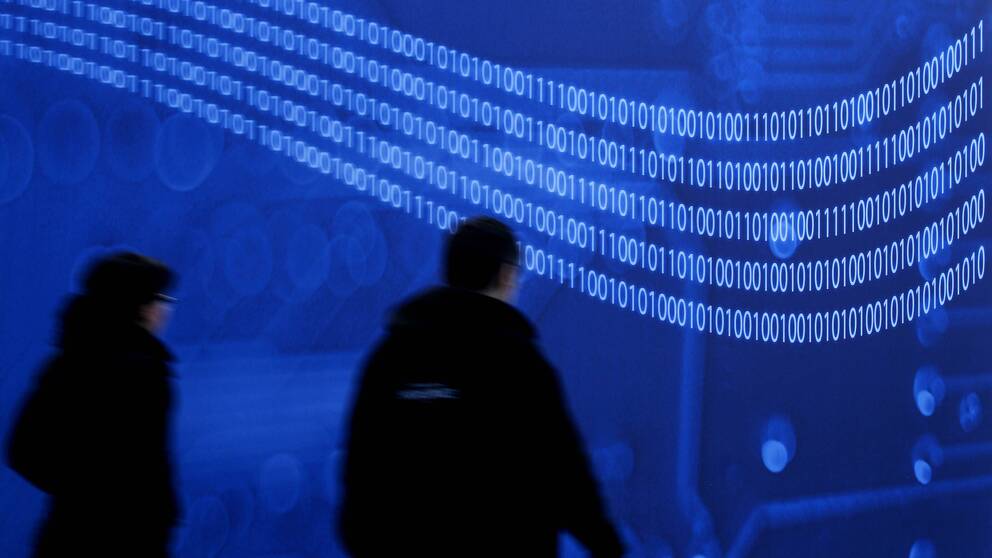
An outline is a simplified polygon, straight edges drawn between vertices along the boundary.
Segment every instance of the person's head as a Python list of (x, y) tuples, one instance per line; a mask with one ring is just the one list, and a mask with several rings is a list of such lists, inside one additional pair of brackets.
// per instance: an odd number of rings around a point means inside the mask
[(171, 314), (171, 306), (174, 300), (166, 294), (175, 279), (172, 271), (162, 263), (139, 254), (128, 252), (118, 252), (96, 260), (88, 270), (83, 285), (84, 295), (97, 305), (105, 316), (114, 321), (137, 323), (154, 334), (160, 333), (165, 327)]
[(449, 286), (475, 291), (506, 302), (513, 301), (517, 288), (519, 251), (516, 238), (510, 228), (498, 220), (487, 217), (474, 217), (462, 222), (448, 241), (445, 262), (445, 279)]

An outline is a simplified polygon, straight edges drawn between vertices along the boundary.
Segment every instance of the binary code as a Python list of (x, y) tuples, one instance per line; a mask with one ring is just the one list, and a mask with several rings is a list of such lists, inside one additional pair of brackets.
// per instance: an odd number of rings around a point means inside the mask
[[(945, 216), (901, 237), (831, 258), (786, 262), (693, 254), (627, 235), (568, 211), (577, 206), (684, 234), (776, 244), (815, 241), (880, 227), (945, 194), (984, 165), (986, 136), (982, 132), (933, 168), (898, 186), (835, 206), (801, 211), (753, 212), (668, 201), (595, 180), (618, 172), (691, 187), (755, 193), (807, 191), (855, 183), (914, 159), (976, 118), (984, 106), (984, 87), (981, 75), (924, 117), (874, 142), (836, 153), (788, 161), (742, 162), (670, 155), (580, 133), (499, 105), (268, 21), (201, 2), (134, 2), (212, 25), (217, 33), (240, 35), (293, 56), (328, 67), (366, 83), (364, 91), (225, 40), (142, 15), (85, 2), (43, 2), (20, 0), (20, 5), (111, 32), (116, 29), (159, 41), (163, 51), (54, 21), (3, 14), (1, 27), (39, 42), (3, 42), (3, 54), (82, 74), (154, 99), (261, 143), (321, 172), (341, 178), (343, 161), (321, 146), (321, 142), (350, 150), (348, 185), (358, 184), (391, 205), (448, 230), (470, 211), (493, 213), (559, 242), (620, 263), (655, 276), (739, 290), (778, 293), (817, 293), (888, 280), (959, 243), (985, 219), (983, 189)], [(953, 267), (928, 283), (837, 311), (826, 297), (819, 312), (774, 312), (717, 306), (671, 297), (634, 278), (623, 280), (526, 244), (524, 268), (612, 306), (690, 329), (766, 342), (821, 342), (856, 338), (896, 327), (943, 305), (984, 276), (984, 249), (971, 254), (964, 272)], [(307, 21), (468, 80), (587, 118), (604, 120), (664, 134), (671, 114), (673, 133), (695, 139), (733, 138), (737, 132), (714, 123), (744, 120), (744, 141), (752, 141), (749, 122), (766, 122), (762, 133), (776, 141), (779, 116), (714, 117), (712, 112), (657, 107), (606, 97), (573, 86), (554, 83), (394, 31), (338, 11), (289, 4), (266, 6), (289, 14), (323, 14)], [(983, 54), (982, 21), (920, 67), (877, 90), (881, 115), (928, 95)], [(870, 93), (809, 110), (807, 138), (872, 123), (874, 111)], [(590, 166), (589, 178), (547, 164), (477, 137), (471, 130), (478, 125)], [(139, 68), (138, 74), (45, 47), (54, 42)], [(375, 173), (361, 165), (366, 164), (395, 171), (420, 189), (378, 187)], [(416, 107), (411, 111), (372, 95), (373, 91), (407, 97)], [(430, 111), (448, 113), (466, 122), (459, 127), (433, 120)], [(333, 106), (353, 115), (348, 123), (330, 116), (321, 107)], [(430, 191), (450, 194), (452, 210), (427, 197)], [(256, 75), (264, 81), (251, 83), (232, 74), (238, 69)], [(791, 138), (804, 128), (802, 117), (783, 132)], [(177, 50), (201, 57), (203, 64), (168, 53)], [(712, 123), (709, 133), (696, 133), (696, 121)], [(550, 194), (570, 203), (564, 205), (541, 202)], [(152, 79), (172, 78), (182, 87), (169, 87)], [(526, 190), (498, 186), (508, 181), (520, 183)]]

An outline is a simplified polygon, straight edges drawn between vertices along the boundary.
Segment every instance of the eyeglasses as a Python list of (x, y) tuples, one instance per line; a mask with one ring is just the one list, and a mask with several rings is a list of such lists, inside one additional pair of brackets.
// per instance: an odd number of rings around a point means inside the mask
[(162, 302), (170, 304), (174, 304), (179, 301), (177, 298), (167, 295), (163, 293), (155, 293), (155, 301)]

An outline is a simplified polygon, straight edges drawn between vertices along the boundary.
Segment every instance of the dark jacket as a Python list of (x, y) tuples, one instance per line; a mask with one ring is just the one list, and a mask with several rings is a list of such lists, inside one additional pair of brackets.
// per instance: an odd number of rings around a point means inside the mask
[(9, 440), (7, 459), (12, 469), (50, 496), (48, 515), (39, 532), (35, 556), (166, 556), (171, 527), (177, 522), (178, 510), (168, 447), (172, 392), (169, 364), (173, 357), (160, 341), (137, 324), (110, 322), (101, 316), (100, 306), (81, 296), (70, 303), (63, 317), (59, 351), (39, 373), (36, 385), (22, 409)]
[(344, 475), (344, 499), (339, 523), (346, 548), (355, 556), (556, 556), (559, 531), (567, 530), (599, 557), (621, 556), (622, 545), (606, 514), (579, 437), (566, 406), (556, 374), (534, 344), (534, 330), (522, 314), (503, 302), (470, 291), (442, 288), (425, 293), (402, 306), (394, 316), (385, 339), (371, 355), (362, 374), (350, 424)]

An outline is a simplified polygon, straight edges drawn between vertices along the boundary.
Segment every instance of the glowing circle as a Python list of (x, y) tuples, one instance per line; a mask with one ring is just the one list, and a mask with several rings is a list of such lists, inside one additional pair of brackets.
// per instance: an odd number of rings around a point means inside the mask
[(599, 448), (593, 451), (593, 462), (599, 477), (605, 481), (625, 481), (630, 477), (634, 469), (635, 457), (633, 450), (628, 443), (620, 441), (605, 447)]
[(794, 458), (796, 449), (796, 436), (790, 420), (783, 416), (773, 416), (767, 422), (761, 443), (760, 450), (762, 462), (766, 469), (775, 474), (781, 473)]
[(729, 35), (733, 24), (731, 15), (728, 6), (720, 2), (711, 2), (707, 7), (705, 14), (705, 19), (709, 30), (716, 35), (721, 37), (725, 37)]
[(365, 248), (355, 236), (348, 235), (344, 237), (344, 252), (346, 268), (352, 281), (357, 284), (363, 283), (367, 267), (368, 259)]
[(38, 157), (42, 172), (55, 184), (76, 184), (91, 174), (97, 162), (100, 148), (100, 134), (97, 122), (91, 110), (81, 102), (73, 100), (56, 102), (46, 112), (39, 123), (38, 132)]
[(928, 434), (921, 437), (914, 446), (911, 456), (914, 475), (917, 481), (921, 484), (926, 485), (931, 481), (937, 470), (943, 463), (944, 459), (944, 451), (934, 436)]
[(7, 116), (0, 116), (0, 205), (9, 202), (19, 197), (26, 189), (33, 174), (34, 160), (34, 150), (30, 137), (22, 125), (14, 119)]
[(737, 86), (738, 91), (743, 99), (749, 103), (756, 103), (760, 98), (762, 90), (762, 84), (766, 81), (765, 70), (762, 64), (753, 59), (746, 59), (740, 63), (739, 76)]
[(779, 473), (784, 470), (788, 462), (788, 453), (785, 446), (782, 442), (775, 440), (768, 440), (762, 444), (761, 450), (763, 463), (768, 470), (773, 473)]
[(966, 432), (972, 432), (979, 426), (982, 420), (983, 414), (982, 402), (977, 393), (971, 392), (962, 397), (959, 407), (959, 422), (962, 429)]
[[(659, 95), (654, 102), (658, 107), (673, 107), (656, 117), (655, 129), (652, 133), (652, 141), (656, 151), (665, 157), (658, 156), (658, 176), (664, 176), (671, 171), (670, 156), (678, 156), (684, 154), (687, 141), (688, 116), (673, 108), (683, 106), (692, 106), (695, 102), (694, 97), (687, 91), (681, 88), (677, 88), (673, 91), (668, 91), (663, 95)], [(697, 136), (706, 137), (702, 130), (696, 130)]]
[(344, 266), (352, 282), (357, 285), (368, 286), (375, 284), (382, 276), (386, 267), (388, 256), (386, 241), (379, 225), (373, 216), (363, 204), (358, 202), (347, 202), (338, 209), (332, 222), (331, 233), (333, 247), (343, 259)]
[(358, 286), (354, 278), (356, 274), (362, 275), (365, 271), (359, 267), (364, 265), (364, 259), (358, 241), (349, 235), (343, 234), (334, 237), (330, 244), (330, 269), (327, 284), (330, 291), (339, 296), (346, 296), (352, 293)]
[(946, 388), (943, 380), (935, 367), (929, 366), (924, 366), (918, 369), (914, 377), (913, 386), (914, 398), (917, 408), (922, 415), (927, 417), (932, 416), (936, 409), (943, 399), (945, 394)]
[(165, 185), (176, 191), (187, 191), (195, 189), (211, 174), (223, 150), (223, 134), (199, 119), (185, 114), (177, 114), (168, 118), (158, 131), (155, 142), (155, 162), (158, 176)]
[(794, 220), (798, 217), (795, 204), (789, 200), (773, 204), (769, 221), (768, 242), (771, 252), (778, 258), (784, 260), (793, 256), (799, 245), (799, 235), (795, 229)]
[(932, 415), (936, 406), (936, 400), (932, 393), (926, 390), (923, 390), (916, 394), (916, 400), (917, 406), (921, 414), (928, 417)]
[(930, 540), (924, 539), (919, 539), (913, 543), (909, 553), (909, 558), (936, 558), (936, 549), (934, 544)]
[(303, 475), (302, 466), (297, 458), (288, 454), (276, 454), (265, 461), (261, 468), (259, 480), (259, 496), (264, 506), (269, 510), (278, 514), (283, 514), (293, 509), (298, 503), (303, 486)]
[(230, 535), (233, 539), (243, 537), (251, 529), (254, 518), (256, 505), (254, 492), (246, 486), (236, 486), (222, 491), (218, 496), (224, 504), (229, 515)]
[(927, 485), (932, 479), (932, 475), (933, 473), (931, 465), (921, 458), (914, 461), (914, 473), (915, 477), (920, 484)]
[[(557, 163), (564, 168), (576, 168), (579, 166), (576, 159), (568, 154), (568, 149), (562, 145), (561, 139), (564, 137), (555, 130), (554, 134), (549, 132), (548, 142), (554, 142), (550, 144), (556, 158)], [(564, 112), (556, 117), (555, 125), (561, 129), (567, 134), (567, 130), (573, 130), (577, 133), (587, 133), (581, 119), (576, 115), (570, 112)], [(590, 146), (590, 150), (594, 147)]]
[(678, 44), (684, 40), (688, 32), (689, 8), (685, 0), (659, 0), (655, 2), (652, 17), (657, 38), (662, 42), (669, 45)]
[(107, 120), (106, 131), (107, 160), (111, 171), (118, 177), (126, 181), (137, 182), (147, 178), (155, 171), (155, 153), (156, 139), (160, 125), (159, 119), (152, 108), (146, 104), (138, 102), (132, 102), (116, 109)]
[(780, 259), (788, 259), (794, 254), (799, 244), (795, 236), (791, 234), (788, 224), (780, 225), (777, 233), (780, 237), (775, 240), (769, 239), (769, 246), (773, 254)]
[(329, 271), (330, 261), (330, 250), (329, 241), (325, 233), (317, 226), (309, 224), (302, 227), (294, 233), (288, 244), (287, 255), (287, 265), (289, 278), (295, 286), (302, 291), (311, 292), (317, 289), (326, 279)]
[(292, 183), (299, 186), (308, 185), (312, 183), (322, 176), (320, 172), (306, 164), (298, 162), (295, 159), (285, 158), (279, 158), (282, 174), (285, 178)]
[(181, 544), (182, 547), (198, 549), (204, 551), (207, 556), (215, 555), (221, 551), (229, 538), (231, 523), (230, 516), (224, 502), (215, 496), (206, 496), (197, 499), (192, 505), (186, 518), (187, 529)]
[(273, 266), (273, 253), (271, 243), (264, 229), (257, 225), (251, 225), (244, 228), (235, 230), (225, 244), (224, 255), (224, 268), (226, 277), (234, 290), (245, 296), (252, 296), (261, 293), (269, 283)]
[(929, 347), (936, 343), (943, 335), (946, 332), (949, 325), (949, 317), (946, 309), (942, 307), (938, 307), (933, 309), (927, 314), (922, 315), (917, 319), (916, 326), (917, 339), (923, 347)]

